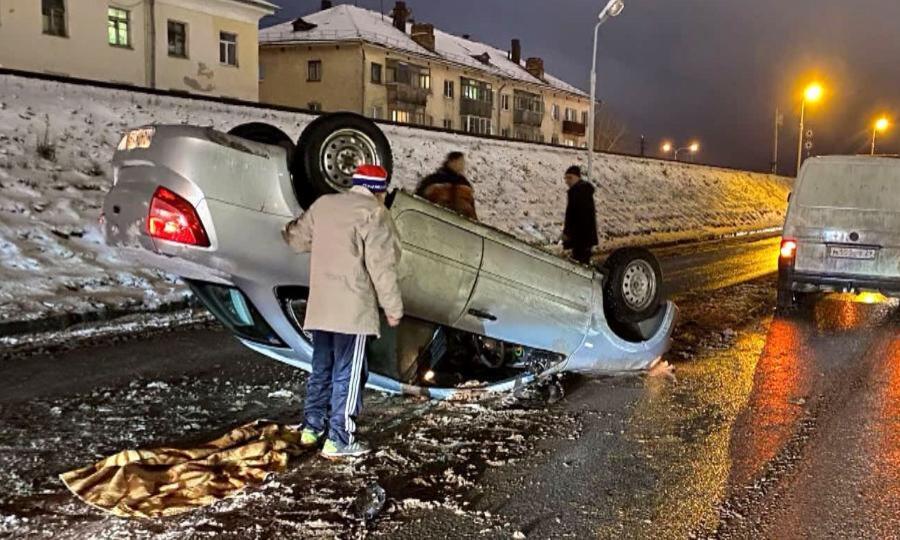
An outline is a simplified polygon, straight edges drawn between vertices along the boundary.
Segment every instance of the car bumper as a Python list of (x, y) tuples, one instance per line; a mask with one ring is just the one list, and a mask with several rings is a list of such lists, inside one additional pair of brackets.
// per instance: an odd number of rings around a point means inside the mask
[(789, 277), (792, 290), (803, 292), (818, 290), (831, 291), (869, 291), (885, 293), (893, 296), (900, 295), (900, 278), (890, 278), (856, 275), (826, 275), (791, 271)]

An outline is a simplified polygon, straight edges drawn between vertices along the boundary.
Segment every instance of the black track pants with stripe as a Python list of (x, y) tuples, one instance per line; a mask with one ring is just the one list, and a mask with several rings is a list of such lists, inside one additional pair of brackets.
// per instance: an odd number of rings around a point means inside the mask
[(304, 426), (319, 432), (328, 431), (328, 438), (340, 445), (353, 443), (356, 429), (356, 419), (362, 408), (363, 388), (368, 376), (366, 357), (366, 335), (351, 335), (320, 331), (313, 331), (313, 345), (312, 372), (308, 380), (304, 416)]

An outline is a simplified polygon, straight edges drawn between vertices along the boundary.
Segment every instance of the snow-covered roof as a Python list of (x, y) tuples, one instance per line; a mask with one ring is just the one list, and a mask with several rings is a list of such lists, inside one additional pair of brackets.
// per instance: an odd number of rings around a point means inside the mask
[(234, 0), (240, 3), (245, 4), (259, 8), (269, 12), (269, 13), (273, 13), (280, 8), (276, 5), (271, 3), (265, 0)]
[[(489, 45), (460, 37), (435, 29), (435, 52), (430, 51), (416, 43), (409, 34), (411, 24), (407, 24), (407, 32), (402, 32), (393, 26), (393, 21), (390, 16), (351, 5), (344, 4), (303, 17), (303, 21), (316, 26), (308, 30), (294, 31), (293, 22), (281, 23), (261, 30), (259, 36), (261, 44), (309, 42), (354, 41), (362, 40), (374, 44), (422, 56), (455, 63), (496, 76), (551, 88), (588, 98), (586, 93), (562, 80), (545, 73), (544, 80), (536, 78), (525, 70), (524, 64), (518, 65), (510, 60), (506, 52)], [(473, 57), (485, 54), (489, 56), (489, 63), (484, 63)]]

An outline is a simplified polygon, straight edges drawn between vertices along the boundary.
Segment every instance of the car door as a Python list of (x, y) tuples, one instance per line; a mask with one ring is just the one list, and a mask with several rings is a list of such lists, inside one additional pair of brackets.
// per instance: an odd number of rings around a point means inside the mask
[(482, 257), (483, 241), (480, 236), (455, 224), (441, 212), (435, 212), (406, 196), (405, 203), (400, 202), (401, 208), (392, 207), (393, 216), (402, 242), (403, 250), (400, 266), (400, 285), (406, 315), (442, 325), (453, 325), (463, 313), (475, 283)]
[(581, 345), (590, 323), (593, 291), (591, 270), (543, 252), (510, 237), (490, 231), (484, 241), (483, 260), (471, 298), (461, 318), (456, 324), (458, 328), (482, 334), (493, 338), (567, 355), (573, 352)]

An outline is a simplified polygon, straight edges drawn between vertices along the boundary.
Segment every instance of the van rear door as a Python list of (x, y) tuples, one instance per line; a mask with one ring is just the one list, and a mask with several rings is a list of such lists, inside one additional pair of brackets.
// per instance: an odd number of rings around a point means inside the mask
[(877, 279), (900, 279), (900, 160), (885, 158), (859, 158), (829, 159), (825, 158), (807, 164), (790, 209), (785, 234), (797, 238), (798, 246), (795, 267), (796, 272), (833, 276), (858, 276)]

